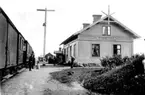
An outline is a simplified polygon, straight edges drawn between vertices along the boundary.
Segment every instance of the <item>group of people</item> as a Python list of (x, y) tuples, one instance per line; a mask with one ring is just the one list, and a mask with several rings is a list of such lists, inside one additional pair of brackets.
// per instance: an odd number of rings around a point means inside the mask
[[(28, 65), (28, 66), (30, 72), (33, 68), (34, 70), (35, 62), (35, 57), (33, 53), (32, 53), (29, 58)], [(71, 59), (69, 63), (70, 63), (70, 68), (73, 68), (74, 66), (74, 62), (75, 58), (71, 56)], [(50, 59), (49, 62), (53, 62), (54, 66), (55, 66), (57, 62), (56, 63), (56, 58), (52, 59), (54, 60)]]
[[(61, 64), (61, 62), (64, 62), (60, 59), (58, 59), (55, 57), (53, 58), (49, 58), (48, 60), (48, 64), (53, 63), (55, 67), (56, 64)], [(74, 63), (75, 59), (72, 55), (71, 58), (69, 62), (67, 63), (71, 66), (69, 67), (72, 68), (74, 67)]]

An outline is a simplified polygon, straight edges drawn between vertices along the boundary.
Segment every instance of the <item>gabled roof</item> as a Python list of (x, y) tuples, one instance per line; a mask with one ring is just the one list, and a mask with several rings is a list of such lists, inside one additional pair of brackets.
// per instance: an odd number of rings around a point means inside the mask
[[(106, 16), (101, 19), (95, 22), (90, 25), (89, 25), (81, 30), (73, 34), (68, 38), (61, 43), (62, 44), (60, 45), (65, 44), (69, 42), (72, 41), (72, 38), (73, 40), (75, 36), (75, 38), (78, 37), (79, 34), (86, 30), (99, 23), (105, 21), (105, 19), (108, 19), (108, 16)], [(135, 39), (138, 38), (140, 38), (140, 36), (138, 35), (130, 29), (116, 19), (114, 17), (110, 16), (109, 17), (110, 21), (111, 21), (117, 24), (126, 30), (127, 30), (127, 32), (131, 33)]]
[(50, 53), (49, 53), (44, 56), (54, 56)]

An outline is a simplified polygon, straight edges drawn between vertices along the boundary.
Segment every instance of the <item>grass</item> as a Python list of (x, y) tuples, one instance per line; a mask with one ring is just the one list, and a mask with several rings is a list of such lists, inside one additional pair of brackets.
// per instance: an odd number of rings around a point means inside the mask
[[(143, 92), (144, 94), (145, 86), (145, 82), (144, 84), (145, 78), (145, 74), (142, 75), (138, 75), (137, 78), (132, 78), (128, 79), (130, 80), (124, 81), (118, 71), (121, 68), (121, 67), (114, 69), (108, 71), (108, 69), (104, 69), (88, 68), (79, 68), (67, 69), (60, 71), (51, 73), (53, 79), (55, 79), (62, 83), (66, 84), (70, 86), (71, 86), (71, 82), (77, 81), (78, 83), (82, 83), (84, 80), (83, 86), (87, 89), (93, 88), (96, 90), (92, 92), (100, 93), (100, 94), (103, 93), (105, 93), (103, 94), (110, 93), (111, 91), (112, 95), (115, 95), (113, 90), (115, 86), (115, 92), (118, 91), (120, 92), (120, 89), (124, 89), (121, 92), (123, 93), (120, 95), (124, 95), (123, 91), (127, 90), (125, 91), (132, 93), (132, 95), (136, 95), (138, 93), (139, 93), (138, 95), (144, 95), (139, 92)], [(116, 74), (118, 73), (120, 78), (116, 78)], [(121, 72), (124, 71), (122, 68)], [(116, 72), (117, 70), (117, 73), (114, 72)], [(123, 72), (122, 74), (124, 75)], [(86, 81), (89, 80), (91, 81)], [(91, 86), (86, 86), (89, 85)], [(129, 95), (131, 94), (126, 94)], [(126, 72), (128, 72), (127, 70)], [(133, 92), (134, 90), (135, 92)], [(137, 93), (135, 94), (133, 93)]]
[(50, 73), (53, 79), (54, 79), (62, 83), (68, 84), (72, 84), (70, 83), (76, 81), (79, 83), (81, 83), (84, 79), (89, 78), (98, 74), (93, 74), (99, 71), (101, 70), (97, 68), (74, 68), (72, 69), (66, 69), (64, 70), (51, 73)]
[(127, 63), (116, 68), (108, 69), (89, 68), (78, 68), (68, 69), (56, 72), (51, 73), (53, 79), (55, 79), (62, 83), (68, 84), (72, 84), (70, 83), (76, 81), (79, 83), (83, 84), (83, 87), (87, 89), (92, 92), (92, 91), (98, 93), (108, 95), (112, 94), (113, 95), (145, 95), (145, 74), (144, 67), (142, 63), (142, 60), (145, 58), (141, 56), (142, 57), (135, 58), (131, 61), (127, 62)]

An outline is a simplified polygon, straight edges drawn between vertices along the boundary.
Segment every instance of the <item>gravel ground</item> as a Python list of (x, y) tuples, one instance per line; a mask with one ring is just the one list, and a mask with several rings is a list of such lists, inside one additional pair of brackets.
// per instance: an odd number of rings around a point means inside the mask
[(71, 87), (64, 84), (62, 84), (55, 80), (51, 79), (51, 77), (49, 73), (60, 70), (70, 68), (68, 67), (53, 67), (52, 65), (48, 65), (44, 67), (42, 67), (39, 69), (34, 69), (31, 71), (26, 70), (19, 74), (18, 74), (14, 77), (3, 83), (1, 89), (2, 95), (88, 95), (84, 93), (88, 92), (78, 84), (79, 83), (73, 82)]

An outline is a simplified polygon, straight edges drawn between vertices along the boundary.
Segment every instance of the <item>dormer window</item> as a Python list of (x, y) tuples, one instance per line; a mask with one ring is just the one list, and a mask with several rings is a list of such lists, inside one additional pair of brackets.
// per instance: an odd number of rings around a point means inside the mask
[(103, 36), (110, 36), (111, 34), (111, 26), (103, 26)]

